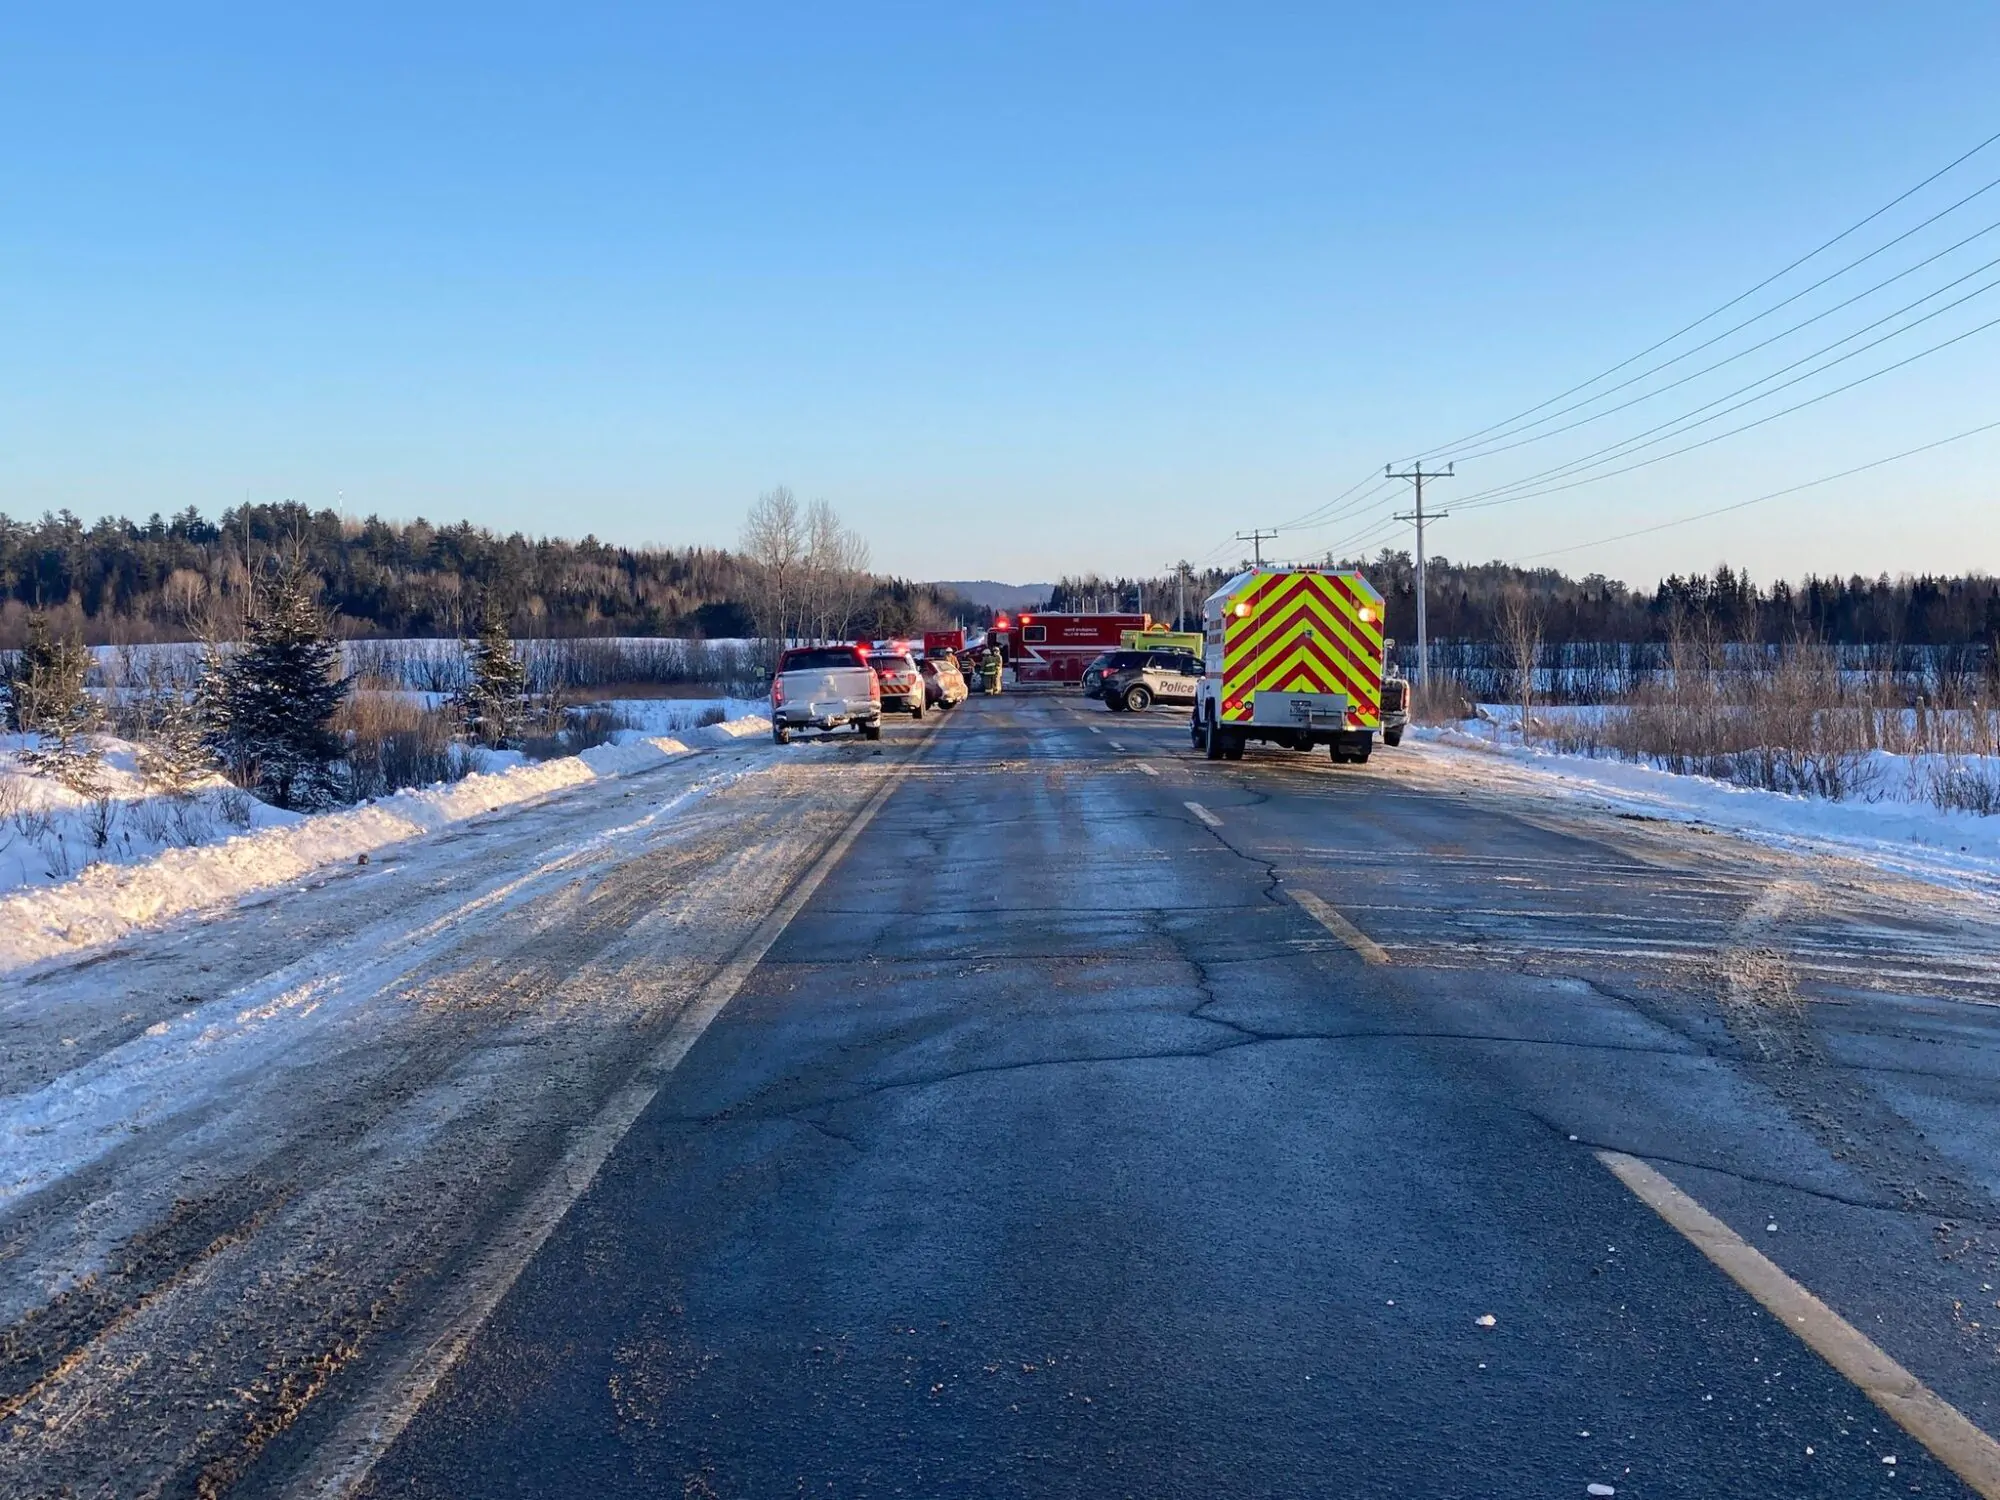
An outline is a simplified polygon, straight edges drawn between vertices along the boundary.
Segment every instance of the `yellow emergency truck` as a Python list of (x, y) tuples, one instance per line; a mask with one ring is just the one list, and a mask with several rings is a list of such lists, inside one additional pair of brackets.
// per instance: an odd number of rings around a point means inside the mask
[(1336, 763), (1365, 763), (1378, 735), (1394, 746), (1407, 723), (1408, 687), (1388, 666), (1392, 643), (1384, 639), (1384, 600), (1360, 572), (1271, 567), (1240, 573), (1211, 594), (1204, 604), (1203, 678), (1198, 687), (1191, 720), (1192, 742), (1211, 759), (1238, 759), (1253, 739), (1304, 751), (1324, 743)]
[(1142, 630), (1124, 630), (1120, 636), (1120, 648), (1126, 650), (1183, 650), (1196, 657), (1202, 655), (1204, 638), (1201, 631), (1172, 631), (1162, 624), (1154, 624)]

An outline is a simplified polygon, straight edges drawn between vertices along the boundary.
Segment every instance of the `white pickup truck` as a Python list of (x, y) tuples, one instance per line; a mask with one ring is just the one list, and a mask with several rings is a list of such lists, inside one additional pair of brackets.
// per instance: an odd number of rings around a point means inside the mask
[(828, 731), (850, 724), (869, 739), (881, 739), (881, 686), (862, 646), (836, 645), (791, 648), (782, 654), (771, 683), (771, 716), (775, 743), (786, 744), (794, 730), (813, 729)]

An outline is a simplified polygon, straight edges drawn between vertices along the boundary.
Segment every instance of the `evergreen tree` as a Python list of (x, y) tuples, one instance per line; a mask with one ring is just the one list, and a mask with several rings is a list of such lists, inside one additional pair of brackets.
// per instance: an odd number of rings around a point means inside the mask
[(46, 616), (38, 611), (29, 617), (25, 645), (18, 655), (7, 685), (8, 721), (15, 730), (36, 736), (36, 745), (20, 753), (21, 763), (33, 773), (51, 776), (71, 790), (90, 797), (100, 792), (101, 752), (90, 736), (100, 720), (99, 705), (86, 686), (92, 655), (74, 634), (53, 635)]
[(464, 643), (469, 678), (458, 704), (469, 738), (492, 749), (510, 748), (519, 741), (528, 708), (526, 692), (527, 666), (516, 656), (502, 616), (489, 599), (482, 610), (478, 636)]
[(190, 692), (179, 674), (169, 669), (149, 671), (135, 707), (142, 735), (138, 751), (139, 767), (151, 783), (175, 798), (187, 798), (218, 770), (218, 761), (211, 742), (201, 681)]
[(270, 569), (258, 590), (257, 608), (248, 626), (246, 644), (221, 664), (220, 714), (210, 741), (261, 798), (281, 808), (313, 807), (334, 799), (337, 789), (335, 767), (344, 754), (343, 740), (328, 727), (351, 684), (338, 674), (340, 650), (314, 597), (309, 570), (293, 554)]

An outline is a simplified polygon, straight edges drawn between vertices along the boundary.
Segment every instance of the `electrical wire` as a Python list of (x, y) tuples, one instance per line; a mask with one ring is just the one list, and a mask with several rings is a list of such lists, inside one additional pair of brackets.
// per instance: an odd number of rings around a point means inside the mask
[[(1590, 405), (1685, 360), (1765, 318), (1890, 249), (1999, 185), (2000, 177), (1990, 181), (1889, 240), (1749, 318), (1617, 384), (1553, 413), (1547, 407), (1584, 391), (1704, 325), (1843, 241), (2000, 140), (1997, 131), (1907, 190), (1753, 286), (1671, 334), (1595, 376), (1509, 418), (1469, 434), (1430, 452), (1440, 457), (1485, 457), (1568, 431), (1667, 392), (1770, 345), (1924, 268), (1964, 245), (2000, 227), (2000, 223), (1992, 224), (1828, 309), (1697, 372), (1574, 423), (1519, 440), (1463, 453), (1483, 439), (1512, 438)], [(1857, 331), (1747, 385), (1621, 442), (1532, 476), (1481, 492), (1458, 503), (1463, 508), (1479, 508), (1573, 488), (1643, 467), (1745, 431), (1861, 384), (1993, 326), (1986, 324), (1879, 371), (1751, 423), (1627, 467), (1537, 491), (1532, 486), (1548, 479), (1565, 477), (1600, 461), (1613, 461), (1716, 420), (1872, 348), (1992, 288), (1988, 286), (1850, 353), (1699, 421), (1689, 421), (1714, 405), (1749, 391), (1877, 327), (1979, 273), (1974, 271)], [(1352, 516), (1377, 501), (1385, 485), (1372, 473), (1322, 504), (1272, 528), (1276, 531), (1319, 529)], [(1204, 563), (1225, 553), (1235, 540), (1232, 536), (1203, 556)], [(1379, 521), (1355, 539), (1378, 532), (1393, 522)], [(1374, 488), (1356, 497), (1374, 481)]]
[(1280, 523), (1271, 529), (1279, 531), (1289, 530), (1310, 522), (1322, 512), (1338, 505), (1349, 496), (1373, 482), (1380, 484), (1380, 476), (1372, 468), (1367, 475), (1330, 500), (1288, 521)]
[[(1847, 337), (1816, 350), (1771, 373), (1653, 427), (1588, 454), (1530, 476), (1460, 497), (1458, 503), (1461, 509), (1511, 491), (1530, 489), (1546, 480), (1564, 478), (1600, 463), (1614, 461), (1713, 422), (1865, 353), (1999, 287), (1998, 277), (1977, 289), (1882, 336), (1756, 394), (1702, 417), (1701, 413), (1761, 386), (1889, 320), (1910, 310), (1938, 293), (1931, 293)], [(1960, 341), (1954, 337), (1911, 358), (1922, 358)], [(1903, 359), (1877, 373), (1885, 373), (1911, 361)], [(1967, 275), (1975, 275), (2000, 263), (1998, 259)], [(1977, 332), (1990, 324), (1968, 332)], [(1786, 411), (1801, 409), (1795, 405)]]
[(1375, 486), (1347, 504), (1309, 521), (1274, 528), (1281, 532), (1304, 530), (1321, 530), (1349, 519), (1354, 515), (1380, 503), (1384, 493), (1391, 489), (1400, 489), (1400, 482), (1377, 474)]
[[(1533, 436), (1455, 456), (1460, 461), (1470, 461), (1495, 455), (1580, 427), (1675, 389), (1771, 345), (1864, 299), (1984, 236), (2000, 228), (2000, 220), (1984, 228), (1906, 269), (1822, 311), (1735, 353), (1655, 389), (1581, 419)], [(1910, 310), (2000, 263), (1999, 257), (1978, 267), (1871, 323), (1822, 348), (1814, 353), (1824, 353), (1879, 326), (1883, 322)], [(1627, 382), (1564, 410), (1572, 411), (1623, 388)], [(1747, 322), (1729, 331), (1733, 333), (1749, 326)], [(1656, 373), (1667, 366), (1662, 365), (1647, 373)], [(1787, 366), (1773, 374), (1781, 373), (1794, 366)], [(1692, 354), (1705, 344), (1687, 352)], [(1552, 413), (1550, 420), (1562, 413)], [(1996, 179), (1996, 185), (2000, 185), (2000, 179)]]
[(1690, 514), (1629, 531), (1514, 558), (1515, 565), (1627, 540), (1744, 509), (1878, 468), (2000, 428), (2000, 419), (1898, 453), (1748, 499)]
[[(1865, 227), (1999, 140), (1998, 131), (1896, 197), (1747, 290), (1644, 349), (1584, 381), (1517, 414), (1434, 449), (1426, 450), (1425, 456), (1447, 457), (1455, 450), (1474, 443), (1585, 390), (1663, 348), (1743, 302)], [(1907, 238), (1912, 229), (1888, 244)]]
[(1743, 425), (1625, 467), (1523, 494), (1503, 495), (1495, 498), (1454, 502), (1456, 511), (1481, 509), (1562, 492), (1624, 474), (1701, 448), (1753, 429), (1857, 387), (1988, 330), (2000, 325), (2000, 318), (1995, 318), (1890, 365)]

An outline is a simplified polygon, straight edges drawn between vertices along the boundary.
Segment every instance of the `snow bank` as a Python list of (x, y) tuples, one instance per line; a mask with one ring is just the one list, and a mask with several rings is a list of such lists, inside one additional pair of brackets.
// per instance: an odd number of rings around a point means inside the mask
[(1906, 876), (1962, 888), (2000, 890), (2000, 817), (1936, 808), (1913, 792), (1921, 768), (1908, 763), (1921, 758), (1876, 753), (1879, 800), (1840, 801), (1768, 791), (1622, 760), (1560, 753), (1495, 736), (1494, 725), (1470, 722), (1458, 727), (1413, 726), (1409, 734), (1426, 753), (1451, 757), (1453, 774), (1554, 798), (1580, 801), (1637, 816), (1705, 825), (1792, 851), (1833, 853)]
[(99, 863), (134, 865), (157, 857), (163, 850), (210, 843), (238, 832), (297, 823), (302, 815), (272, 808), (237, 790), (219, 775), (202, 779), (185, 798), (165, 797), (141, 769), (139, 747), (110, 735), (92, 737), (104, 756), (96, 777), (99, 796), (89, 796), (66, 788), (49, 776), (32, 774), (21, 767), (18, 755), (33, 745), (33, 736), (0, 734), (0, 895), (23, 887), (60, 883)]
[[(168, 849), (137, 865), (95, 865), (71, 881), (0, 898), (0, 975), (64, 953), (112, 941), (138, 929), (294, 880), (317, 868), (344, 861), (465, 820), (533, 800), (582, 782), (643, 772), (691, 750), (681, 739), (658, 737), (596, 747), (576, 755), (469, 777), (452, 784), (398, 794), (361, 807), (307, 817), (286, 814), (286, 822), (199, 847)], [(710, 727), (722, 744), (769, 724), (745, 719)]]

